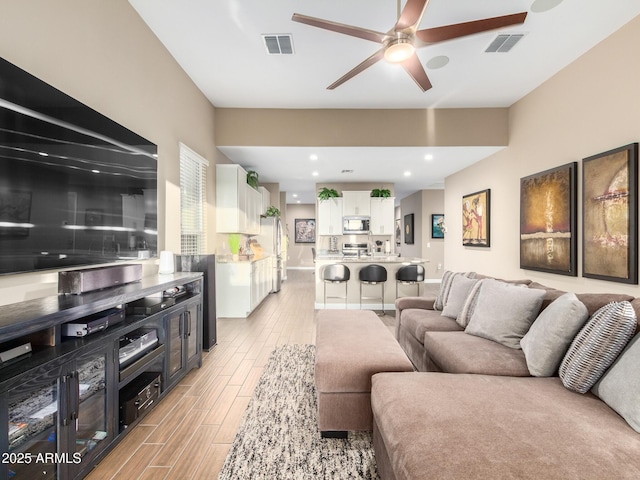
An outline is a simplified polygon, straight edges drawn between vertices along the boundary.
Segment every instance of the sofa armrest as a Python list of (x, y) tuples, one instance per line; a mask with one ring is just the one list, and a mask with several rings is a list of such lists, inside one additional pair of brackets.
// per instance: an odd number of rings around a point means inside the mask
[(405, 297), (398, 298), (395, 303), (396, 309), (400, 311), (406, 309), (417, 309), (434, 310), (435, 296), (427, 296)]

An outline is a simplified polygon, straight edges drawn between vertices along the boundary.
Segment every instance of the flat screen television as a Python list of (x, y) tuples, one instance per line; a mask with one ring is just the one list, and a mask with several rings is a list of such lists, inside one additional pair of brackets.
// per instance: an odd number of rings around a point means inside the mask
[(57, 269), (153, 257), (157, 255), (157, 148), (154, 144), (0, 57), (0, 274)]

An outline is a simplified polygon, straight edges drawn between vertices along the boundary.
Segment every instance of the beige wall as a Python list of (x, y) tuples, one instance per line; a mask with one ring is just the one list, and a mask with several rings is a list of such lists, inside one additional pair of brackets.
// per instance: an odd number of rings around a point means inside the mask
[[(638, 295), (638, 287), (590, 279), (577, 278), (519, 269), (519, 182), (522, 177), (577, 160), (581, 176), (581, 159), (620, 146), (640, 140), (640, 123), (637, 116), (640, 111), (640, 89), (637, 82), (640, 77), (640, 16), (639, 16), (509, 109), (510, 135), (508, 148), (446, 179), (445, 212), (448, 230), (445, 242), (445, 268), (453, 270), (471, 270), (508, 278), (527, 277), (565, 290), (598, 292), (617, 291)], [(491, 188), (491, 248), (462, 247), (461, 196), (486, 188)], [(581, 272), (581, 250), (579, 246), (578, 265)], [(581, 210), (578, 214), (578, 232), (581, 227)]]
[(216, 141), (218, 145), (269, 146), (473, 146), (489, 146), (506, 145), (508, 140), (508, 110), (503, 108), (457, 109), (364, 110), (330, 109), (315, 110), (243, 109), (217, 108), (216, 113)]
[(301, 219), (316, 218), (315, 205), (307, 204), (288, 204), (286, 207), (286, 215), (285, 234), (288, 234), (289, 239), (289, 243), (287, 264), (287, 268), (313, 268), (314, 266), (312, 251), (312, 247), (315, 247), (315, 244), (309, 243), (295, 243), (295, 219)]
[[(158, 208), (159, 248), (180, 251), (179, 213), (179, 141), (209, 160), (211, 167), (208, 173), (208, 207), (209, 251), (213, 252), (215, 241), (215, 163), (222, 158), (214, 143), (214, 109), (144, 23), (126, 0), (93, 1), (73, 0), (4, 0), (2, 4), (0, 18), (0, 56), (98, 111), (158, 145)], [(0, 277), (0, 304), (4, 304), (57, 293), (57, 273), (15, 275)], [(156, 262), (148, 262), (145, 269), (151, 269)]]
[(406, 244), (403, 230), (400, 247), (396, 247), (396, 251), (401, 253), (402, 257), (412, 257), (422, 258), (429, 261), (425, 263), (426, 279), (440, 279), (443, 269), (438, 267), (444, 264), (444, 239), (431, 239), (431, 215), (435, 213), (440, 214), (444, 213), (444, 190), (421, 190), (401, 200), (400, 208), (396, 213), (396, 219), (400, 218), (404, 229), (404, 215), (414, 213), (414, 244)]

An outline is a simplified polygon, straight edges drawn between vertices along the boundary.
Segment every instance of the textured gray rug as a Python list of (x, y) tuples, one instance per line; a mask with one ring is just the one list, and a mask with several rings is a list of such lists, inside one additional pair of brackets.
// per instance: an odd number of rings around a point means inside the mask
[(322, 439), (317, 426), (317, 403), (314, 378), (315, 345), (285, 345), (277, 348), (271, 355), (253, 395), (218, 480), (257, 479), (378, 479), (370, 433), (349, 433), (349, 439)]

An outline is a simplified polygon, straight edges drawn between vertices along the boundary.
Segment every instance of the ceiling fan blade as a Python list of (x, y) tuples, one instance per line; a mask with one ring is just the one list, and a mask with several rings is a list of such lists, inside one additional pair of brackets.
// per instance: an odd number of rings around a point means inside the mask
[(332, 31), (343, 34), (375, 42), (382, 43), (388, 37), (387, 34), (354, 26), (339, 23), (295, 13), (291, 16), (293, 21)]
[(415, 29), (420, 22), (423, 16), (429, 1), (430, 0), (407, 0), (407, 2), (399, 17), (398, 21), (394, 27), (394, 31), (398, 32), (407, 29)]
[(346, 74), (329, 86), (327, 88), (328, 90), (332, 90), (344, 83), (355, 76), (384, 58), (384, 49), (381, 49), (375, 53), (351, 70)]
[(420, 30), (416, 32), (416, 37), (426, 43), (431, 44), (482, 32), (504, 27), (523, 23), (527, 17), (527, 12), (520, 13), (496, 17), (450, 25)]
[(424, 92), (432, 88), (432, 85), (417, 55), (415, 53), (401, 64), (407, 72)]

